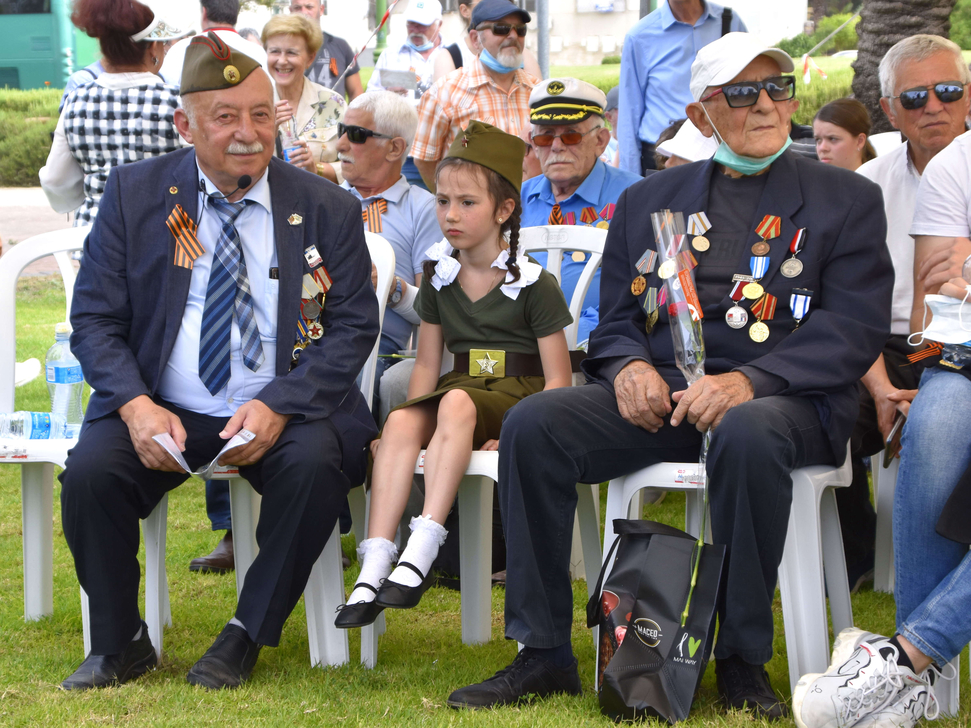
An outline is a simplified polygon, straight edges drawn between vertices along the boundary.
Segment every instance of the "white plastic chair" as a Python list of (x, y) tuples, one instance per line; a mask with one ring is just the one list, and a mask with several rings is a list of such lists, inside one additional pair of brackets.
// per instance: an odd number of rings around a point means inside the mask
[[(824, 581), (829, 594), (834, 633), (854, 625), (834, 488), (850, 486), (851, 467), (848, 455), (842, 467), (810, 466), (793, 471), (793, 498), (783, 558), (779, 572), (791, 688), (807, 672), (824, 672), (829, 664), (830, 648)], [(628, 517), (630, 502), (636, 492), (645, 488), (686, 491), (686, 532), (697, 535), (701, 522), (702, 492), (690, 477), (697, 472), (698, 463), (661, 463), (609, 482), (604, 533), (604, 554), (608, 551), (616, 537), (613, 526), (613, 519)]]
[[(63, 467), (68, 451), (76, 441), (71, 439), (54, 440), (0, 440), (0, 464), (16, 464), (21, 466), (24, 579), (24, 620), (36, 620), (53, 613), (53, 480), (54, 466)], [(81, 250), (89, 229), (84, 227), (60, 230), (35, 236), (21, 242), (0, 258), (0, 341), (8, 342), (0, 351), (0, 413), (15, 411), (16, 324), (16, 298), (17, 280), (25, 267), (36, 260), (49, 255), (54, 255), (60, 268), (66, 295), (65, 320), (69, 320), (75, 275), (68, 252)]]
[[(340, 665), (349, 661), (349, 649), (346, 630), (338, 630), (333, 623), (337, 606), (343, 602), (344, 588), (339, 526), (336, 526), (313, 568), (304, 592), (311, 665)], [(145, 619), (151, 640), (160, 658), (162, 653), (164, 627), (172, 625), (165, 561), (165, 541), (167, 514), (167, 494), (143, 523), (146, 558), (146, 579)], [(255, 530), (259, 519), (261, 498), (233, 466), (223, 466), (216, 469), (213, 480), (229, 480), (237, 597), (241, 593), (246, 573), (259, 552)], [(365, 237), (371, 259), (377, 269), (378, 284), (376, 294), (379, 305), (379, 320), (383, 320), (386, 303), (394, 279), (395, 261), (393, 248), (382, 236), (366, 232)], [(369, 407), (371, 403), (380, 338), (380, 333), (363, 369), (362, 390)], [(85, 654), (90, 653), (89, 618), (87, 600), (82, 589), (82, 610)], [(363, 487), (350, 491), (364, 501)]]
[[(460, 577), (463, 644), (485, 643), (491, 640), (491, 547), (493, 512), (493, 490), (498, 477), (498, 452), (477, 452), (473, 454), (458, 492), (460, 531)], [(601, 261), (607, 230), (581, 226), (539, 226), (520, 229), (520, 251), (548, 251), (547, 269), (559, 279), (563, 252), (580, 251), (590, 255), (569, 305), (574, 322), (565, 329), (568, 347), (572, 350), (576, 348), (578, 324), (583, 301)], [(578, 484), (577, 518), (584, 563), (596, 565), (601, 562), (598, 509), (598, 486)], [(376, 623), (362, 628), (362, 661), (372, 667), (377, 661)], [(424, 475), (424, 449), (415, 466), (415, 474)], [(592, 592), (596, 579), (587, 579), (588, 591)]]

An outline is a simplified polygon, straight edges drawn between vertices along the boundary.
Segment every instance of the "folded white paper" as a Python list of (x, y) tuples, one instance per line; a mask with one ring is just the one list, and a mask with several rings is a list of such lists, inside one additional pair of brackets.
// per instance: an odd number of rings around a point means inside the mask
[(164, 433), (153, 436), (153, 440), (165, 449), (186, 473), (197, 476), (206, 481), (211, 478), (221, 456), (228, 451), (248, 443), (254, 438), (255, 434), (247, 430), (243, 429), (230, 439), (211, 462), (204, 468), (200, 468), (194, 471), (190, 469), (181, 452), (169, 433)]

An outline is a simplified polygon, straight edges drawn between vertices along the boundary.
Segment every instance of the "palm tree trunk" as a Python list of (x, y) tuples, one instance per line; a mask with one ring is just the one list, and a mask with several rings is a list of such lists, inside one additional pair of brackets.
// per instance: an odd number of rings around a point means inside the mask
[(864, 0), (860, 21), (856, 28), (858, 36), (858, 58), (853, 64), (855, 75), (852, 86), (854, 96), (867, 107), (873, 122), (873, 132), (891, 131), (892, 128), (879, 106), (880, 90), (878, 67), (887, 50), (903, 38), (922, 33), (938, 35), (948, 37), (950, 26), (950, 15), (957, 0)]

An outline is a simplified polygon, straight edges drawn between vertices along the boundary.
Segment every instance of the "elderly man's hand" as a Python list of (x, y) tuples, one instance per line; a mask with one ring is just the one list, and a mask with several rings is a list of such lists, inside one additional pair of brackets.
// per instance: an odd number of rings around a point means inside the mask
[(228, 451), (220, 459), (220, 464), (242, 466), (253, 464), (261, 459), (268, 449), (274, 445), (291, 416), (276, 413), (261, 401), (253, 399), (242, 405), (227, 423), (219, 437), (228, 440), (244, 428), (255, 435), (254, 439), (246, 444)]
[(724, 415), (730, 408), (754, 398), (754, 389), (749, 378), (739, 372), (731, 372), (726, 374), (705, 376), (684, 390), (673, 393), (672, 398), (678, 405), (671, 417), (671, 426), (678, 426), (685, 418), (701, 432), (719, 425)]
[(652, 432), (657, 432), (663, 423), (663, 417), (672, 411), (669, 396), (669, 387), (653, 366), (642, 360), (635, 360), (626, 365), (617, 375), (613, 381), (619, 412), (623, 418), (632, 424)]
[(922, 281), (925, 290), (932, 290), (950, 280), (962, 276), (964, 262), (971, 254), (971, 239), (967, 238), (957, 237), (952, 240), (938, 246), (922, 263), (917, 272), (918, 279)]
[(121, 406), (117, 412), (128, 427), (131, 440), (137, 455), (145, 467), (154, 470), (174, 472), (183, 472), (178, 463), (168, 454), (164, 448), (152, 439), (156, 435), (168, 433), (182, 452), (185, 448), (186, 433), (178, 416), (166, 409), (157, 405), (146, 395), (142, 395)]

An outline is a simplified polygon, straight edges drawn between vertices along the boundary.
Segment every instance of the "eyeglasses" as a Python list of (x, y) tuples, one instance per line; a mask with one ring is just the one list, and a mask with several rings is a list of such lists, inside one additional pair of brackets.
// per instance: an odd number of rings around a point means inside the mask
[(585, 136), (604, 127), (598, 126), (582, 133), (574, 130), (567, 131), (557, 135), (549, 134), (535, 135), (531, 135), (531, 140), (536, 146), (543, 147), (551, 147), (555, 139), (560, 139), (563, 144), (570, 146), (579, 144)]
[(372, 137), (389, 139), (394, 138), (360, 126), (346, 125), (342, 123), (338, 123), (338, 139), (346, 133), (350, 142), (356, 144), (364, 144), (368, 137)]
[(915, 110), (924, 107), (930, 98), (930, 89), (932, 89), (939, 100), (943, 103), (950, 103), (962, 99), (966, 85), (956, 81), (954, 82), (943, 82), (932, 86), (912, 88), (904, 91), (898, 96), (889, 96), (890, 99), (899, 99), (902, 107), (906, 110)]
[(520, 38), (527, 36), (528, 28), (526, 24), (521, 24), (513, 25), (502, 23), (488, 23), (477, 26), (476, 30), (482, 30), (489, 29), (497, 36), (508, 36), (514, 29)]
[(724, 94), (728, 106), (732, 108), (739, 108), (752, 106), (757, 103), (760, 93), (764, 89), (772, 101), (781, 101), (790, 100), (795, 97), (795, 77), (791, 75), (766, 78), (762, 81), (749, 81), (726, 84), (720, 87), (707, 96), (701, 99), (702, 103), (720, 94)]

